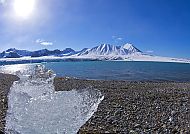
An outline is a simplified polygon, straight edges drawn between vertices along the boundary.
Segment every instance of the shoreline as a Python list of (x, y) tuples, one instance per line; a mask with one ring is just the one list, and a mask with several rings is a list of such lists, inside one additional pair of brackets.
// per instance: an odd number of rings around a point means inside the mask
[(165, 61), (143, 60), (105, 60), (97, 59), (81, 58), (62, 58), (58, 57), (60, 58), (47, 59), (43, 57), (41, 58), (37, 58), (25, 59), (25, 57), (21, 58), (7, 58), (9, 59), (0, 58), (0, 66), (5, 65), (23, 64), (29, 64), (33, 63), (31, 64), (47, 63), (52, 62), (50, 63), (63, 62), (89, 62), (96, 61), (103, 62), (101, 61), (108, 62), (142, 62), (163, 63), (167, 63), (184, 64), (190, 64), (190, 61)]
[[(100, 103), (98, 109), (94, 114), (81, 128), (78, 133), (138, 133), (142, 132), (147, 133), (186, 133), (190, 132), (190, 82), (182, 82), (184, 83), (176, 82), (143, 82), (122, 81), (108, 80), (110, 81), (102, 80), (86, 80), (63, 77), (56, 77), (54, 81), (55, 91), (68, 91), (74, 89), (79, 89), (91, 87), (100, 90), (104, 96), (105, 99)], [(4, 119), (6, 115), (7, 105), (7, 97), (8, 93), (13, 81), (18, 80), (18, 77), (11, 75), (0, 74), (0, 101), (1, 105), (0, 109), (0, 132), (4, 130), (5, 125), (5, 121)]]

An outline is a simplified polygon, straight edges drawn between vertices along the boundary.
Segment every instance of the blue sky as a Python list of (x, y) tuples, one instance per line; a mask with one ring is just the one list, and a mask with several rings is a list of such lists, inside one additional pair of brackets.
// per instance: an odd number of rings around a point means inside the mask
[(13, 47), (20, 49), (35, 50), (44, 48), (51, 49), (63, 49), (67, 47), (70, 47), (76, 50), (84, 48), (90, 48), (98, 45), (102, 43), (106, 43), (118, 45), (122, 45), (126, 43), (131, 43), (143, 51), (150, 51), (157, 55), (166, 56), (190, 58), (190, 0), (36, 0), (32, 13), (25, 18), (16, 15), (13, 9), (13, 4), (15, 0), (0, 0), (0, 51)]

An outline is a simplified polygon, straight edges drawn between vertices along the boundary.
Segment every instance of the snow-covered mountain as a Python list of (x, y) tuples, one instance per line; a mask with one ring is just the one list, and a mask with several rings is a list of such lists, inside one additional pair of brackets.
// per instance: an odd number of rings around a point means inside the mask
[(83, 52), (78, 54), (80, 56), (102, 56), (100, 55), (109, 56), (119, 56), (128, 55), (134, 53), (140, 53), (142, 52), (131, 44), (126, 44), (122, 46), (116, 46), (108, 44), (102, 44), (100, 45), (95, 47), (91, 49), (87, 49), (87, 50)]
[(31, 54), (31, 52), (26, 50), (18, 50), (14, 48), (11, 48), (7, 50), (2, 52), (1, 54), (0, 52), (0, 58), (17, 58), (25, 56), (30, 56)]
[(34, 51), (20, 50), (13, 48), (11, 48), (1, 53), (0, 56), (2, 58), (16, 58), (28, 56), (34, 57), (51, 56), (59, 56), (57, 57), (70, 56), (74, 55), (77, 56), (122, 56), (136, 53), (140, 53), (142, 52), (131, 44), (126, 44), (122, 46), (118, 46), (107, 44), (101, 44), (101, 45), (94, 47), (90, 49), (89, 48), (85, 48), (80, 51), (76, 51), (70, 48), (66, 48), (65, 50), (57, 50), (59, 49), (54, 50), (42, 49), (43, 50)]
[(21, 56), (17, 53), (13, 51), (7, 52), (3, 51), (5, 52), (3, 52), (0, 54), (1, 56), (0, 57), (5, 58), (20, 58)]
[(34, 51), (20, 50), (13, 48), (11, 48), (7, 50), (2, 52), (1, 54), (0, 52), (0, 58), (17, 58), (29, 56), (31, 57), (35, 57), (50, 56), (56, 56), (60, 57), (65, 56), (69, 56), (77, 53), (72, 49), (70, 48), (65, 48), (67, 49), (63, 50), (62, 51), (57, 49), (52, 51), (47, 49), (44, 49), (36, 51)]
[(10, 53), (8, 52), (12, 53), (10, 52), (16, 53), (21, 56), (30, 56), (31, 54), (31, 52), (26, 50), (20, 50), (13, 48), (9, 48), (11, 49), (6, 50), (6, 53)]
[(123, 49), (129, 53), (127, 54), (138, 53), (142, 53), (142, 51), (141, 51), (131, 44), (128, 43), (124, 45), (123, 44), (122, 49)]
[[(135, 61), (149, 61), (170, 62), (175, 62), (190, 63), (190, 59), (184, 59), (165, 57), (157, 56), (146, 54), (144, 53), (133, 45), (128, 43), (126, 44), (121, 46), (117, 46), (108, 44), (102, 44), (98, 46), (91, 48), (85, 48), (79, 51), (76, 51), (70, 48), (67, 48), (63, 50), (55, 49), (57, 50), (52, 50), (44, 49), (36, 51), (18, 50), (14, 48), (9, 49), (0, 53), (0, 62), (3, 61), (10, 61), (15, 60), (23, 61), (21, 60), (28, 61), (26, 60), (42, 61), (46, 61), (59, 60), (57, 61), (64, 60), (92, 60), (114, 60)], [(17, 59), (12, 59), (15, 58)]]

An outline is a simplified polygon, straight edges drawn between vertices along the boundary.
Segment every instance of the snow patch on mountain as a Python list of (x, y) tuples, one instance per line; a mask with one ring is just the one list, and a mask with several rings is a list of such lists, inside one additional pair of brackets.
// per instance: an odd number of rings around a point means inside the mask
[(80, 60), (78, 61), (89, 60), (112, 60), (133, 61), (149, 61), (170, 62), (190, 63), (190, 59), (184, 59), (165, 57), (151, 55), (144, 53), (133, 45), (128, 43), (122, 46), (118, 46), (107, 44), (102, 44), (98, 46), (91, 48), (85, 48), (79, 51), (76, 51), (70, 48), (66, 48), (65, 50), (60, 50), (58, 49), (54, 50), (50, 50), (44, 49), (36, 51), (18, 50), (14, 48), (9, 49), (1, 53), (0, 54), (0, 62), (3, 63), (7, 61), (10, 62), (15, 61), (13, 62), (19, 61), (19, 63), (23, 61), (24, 62), (26, 63), (28, 61), (35, 62), (54, 61), (52, 60), (59, 61), (69, 61), (69, 60), (73, 61)]
[(82, 53), (78, 54), (78, 56), (86, 56), (84, 55), (91, 56), (99, 56), (103, 55), (105, 56), (109, 55), (116, 56), (120, 55), (121, 56), (130, 54), (135, 53), (140, 53), (142, 52), (131, 44), (127, 44), (123, 46), (118, 46), (107, 44), (102, 44), (100, 45), (95, 47), (91, 49), (88, 49)]
[(128, 51), (128, 54), (137, 53), (141, 53), (141, 51), (131, 44), (128, 43), (122, 46), (123, 49)]

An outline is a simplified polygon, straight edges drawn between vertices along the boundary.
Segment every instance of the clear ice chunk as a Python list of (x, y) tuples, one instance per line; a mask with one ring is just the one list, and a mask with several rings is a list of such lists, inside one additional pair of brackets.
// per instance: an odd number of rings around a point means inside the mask
[[(93, 114), (96, 111), (99, 104), (104, 98), (100, 91), (95, 89), (88, 88), (79, 90), (63, 91), (55, 92), (53, 82), (55, 75), (52, 71), (45, 69), (45, 67), (41, 65), (22, 65), (17, 65), (10, 66), (5, 66), (1, 68), (1, 72), (15, 74), (19, 76), (20, 80), (14, 83), (10, 90), (8, 104), (9, 107), (7, 112), (6, 121), (6, 133), (14, 134), (18, 133), (23, 134), (59, 134), (72, 134), (77, 133), (80, 128)], [(14, 67), (14, 70), (10, 69)]]

